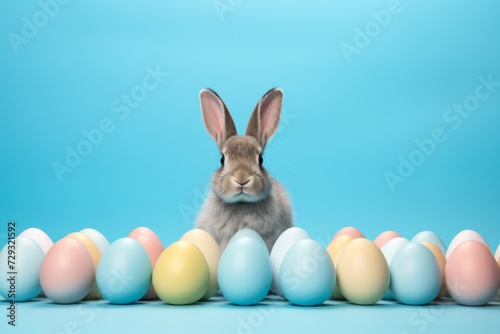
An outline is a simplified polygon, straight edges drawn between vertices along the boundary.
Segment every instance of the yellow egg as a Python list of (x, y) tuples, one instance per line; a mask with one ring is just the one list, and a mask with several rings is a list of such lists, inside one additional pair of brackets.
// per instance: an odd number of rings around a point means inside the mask
[(390, 278), (389, 270), (387, 262), (381, 250), (372, 242), (366, 239), (358, 238), (348, 243), (343, 249), (338, 259), (336, 271), (337, 275), (337, 280), (340, 291), (345, 298), (354, 304), (367, 305), (373, 304), (380, 300), (385, 294), (389, 288)]
[(219, 289), (217, 278), (217, 271), (218, 265), (221, 255), (220, 249), (216, 241), (210, 234), (203, 230), (199, 229), (192, 229), (182, 236), (181, 241), (188, 241), (192, 243), (198, 247), (203, 254), (208, 265), (210, 277), (209, 282), (209, 286), (205, 294), (201, 299), (206, 300), (213, 296)]
[(442, 282), (441, 290), (436, 298), (442, 298), (446, 293), (445, 271), (446, 263), (446, 258), (445, 256), (439, 247), (432, 243), (428, 242), (420, 242), (425, 246), (432, 252), (436, 259), (438, 263), (441, 272)]
[(152, 279), (153, 287), (160, 299), (170, 304), (179, 305), (191, 304), (202, 298), (205, 294), (209, 285), (209, 268), (204, 256), (200, 249), (192, 243), (187, 241), (179, 241), (174, 243), (165, 249), (158, 259), (154, 268)]
[(91, 289), (89, 293), (84, 299), (88, 300), (92, 300), (99, 299), (101, 295), (98, 289), (95, 277), (96, 270), (101, 257), (101, 253), (98, 247), (89, 237), (84, 234), (80, 232), (75, 232), (66, 236), (66, 238), (72, 238), (77, 240), (83, 244), (90, 254), (94, 265), (94, 280)]
[[(334, 238), (333, 239), (326, 249), (331, 258), (333, 262), (335, 267), (337, 266), (337, 262), (341, 252), (346, 245), (351, 241), (355, 239), (353, 236), (347, 235), (341, 235)], [(339, 289), (338, 284), (336, 284), (333, 292), (331, 298), (340, 300), (345, 299), (342, 295)]]

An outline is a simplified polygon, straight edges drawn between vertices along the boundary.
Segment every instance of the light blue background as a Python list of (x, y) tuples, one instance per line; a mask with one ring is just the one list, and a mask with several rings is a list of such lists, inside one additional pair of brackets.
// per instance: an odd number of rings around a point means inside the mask
[[(203, 127), (198, 98), (199, 89), (210, 86), (224, 98), (242, 132), (256, 102), (270, 87), (279, 86), (285, 91), (283, 123), (266, 151), (265, 166), (288, 190), (293, 201), (296, 224), (306, 229), (312, 237), (326, 245), (341, 226), (353, 225), (372, 239), (384, 230), (395, 230), (410, 238), (420, 230), (434, 230), (447, 243), (462, 229), (476, 229), (494, 249), (500, 240), (500, 87), (455, 131), (443, 119), (445, 111), (474, 93), (480, 75), (500, 82), (500, 2), (401, 0), (400, 11), (348, 62), (339, 45), (353, 44), (357, 28), (363, 29), (375, 19), (371, 12), (387, 9), (389, 1), (307, 1), (221, 0), (231, 8), (219, 17), (212, 1), (69, 1), (16, 53), (9, 40), (9, 33), (22, 34), (23, 25), (41, 10), (36, 0), (2, 1), (0, 13), (0, 243), (4, 244), (8, 220), (18, 221), (18, 233), (29, 227), (39, 227), (56, 240), (89, 226), (98, 229), (111, 241), (127, 235), (134, 227), (144, 225), (154, 229), (167, 246), (192, 227), (210, 176), (219, 164), (219, 153)], [(466, 328), (480, 332), (498, 332), (498, 302), (486, 308), (470, 308), (453, 305), (418, 308), (382, 302), (370, 308), (329, 301), (320, 308), (294, 308), (281, 301), (274, 310), (267, 301), (258, 307), (238, 308), (220, 300), (184, 307), (169, 307), (158, 302), (117, 307), (104, 302), (59, 306), (44, 300), (17, 305), (20, 332), (61, 332), (68, 325), (83, 332), (149, 330), (237, 332), (240, 322), (265, 313), (263, 324), (251, 329), (255, 332), (286, 331), (346, 332), (375, 331), (402, 333), (460, 331)], [(397, 173), (399, 155), (407, 158), (417, 147), (413, 141), (427, 139), (435, 128), (442, 128), (448, 139), (392, 192), (383, 176), (386, 171)], [(81, 131), (95, 129), (103, 119), (110, 119), (116, 128), (60, 183), (52, 168), (53, 161), (64, 163), (67, 145), (74, 148), (85, 138)], [(123, 121), (112, 109), (113, 102), (142, 84), (148, 66), (170, 73)]]
[[(235, 1), (220, 18), (212, 1), (69, 1), (15, 54), (8, 33), (22, 34), (23, 16), (31, 21), (40, 8), (36, 1), (4, 1), (0, 6), (0, 74), (0, 221), (17, 220), (19, 232), (29, 227), (39, 227), (56, 240), (74, 231), (93, 226), (113, 241), (142, 224), (155, 230), (167, 246), (192, 227), (207, 183), (219, 163), (219, 153), (202, 125), (197, 92), (209, 86), (222, 95), (242, 132), (256, 102), (270, 87), (279, 86), (285, 91), (283, 126), (269, 145), (265, 157), (265, 166), (288, 190), (293, 201), (296, 223), (325, 245), (340, 227), (354, 225), (372, 239), (384, 230), (395, 230), (410, 238), (420, 230), (434, 230), (448, 244), (456, 233), (464, 229), (476, 229), (495, 249), (500, 240), (500, 87), (455, 131), (442, 118), (447, 109), (474, 93), (480, 75), (500, 82), (500, 4), (496, 1), (471, 2), (401, 0), (401, 10), (349, 63), (341, 52), (340, 43), (354, 44), (355, 30), (374, 20), (371, 12), (386, 9), (389, 1)], [(392, 193), (384, 177), (386, 171), (396, 172), (400, 155), (407, 157), (416, 149), (415, 140), (429, 138), (434, 128), (443, 128), (448, 139)], [(108, 117), (116, 128), (60, 183), (51, 165), (55, 161), (64, 163), (67, 145), (74, 148), (84, 137), (81, 131), (95, 128)], [(123, 121), (112, 110), (112, 102), (141, 84), (148, 66), (170, 73)]]

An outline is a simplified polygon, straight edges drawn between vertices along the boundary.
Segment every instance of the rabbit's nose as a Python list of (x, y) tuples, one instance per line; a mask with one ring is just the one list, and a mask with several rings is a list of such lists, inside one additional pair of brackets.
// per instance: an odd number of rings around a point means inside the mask
[(249, 183), (250, 181), (250, 179), (245, 180), (247, 181), (242, 182), (238, 180), (235, 180), (235, 182), (239, 184), (241, 186), (243, 186)]
[(246, 180), (247, 181), (243, 181), (237, 180), (235, 178), (234, 183), (235, 181), (242, 190), (244, 186), (250, 182), (250, 179)]

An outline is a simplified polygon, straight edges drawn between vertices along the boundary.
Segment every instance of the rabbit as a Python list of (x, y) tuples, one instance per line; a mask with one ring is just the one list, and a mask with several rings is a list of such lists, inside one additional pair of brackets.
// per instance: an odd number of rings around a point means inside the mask
[(215, 91), (208, 89), (201, 90), (200, 97), (202, 116), (206, 130), (216, 143), (221, 153), (221, 167), (213, 174), (211, 189), (197, 217), (196, 227), (205, 231), (212, 235), (223, 251), (234, 234), (245, 227), (258, 232), (265, 242), (269, 252), (277, 239), (283, 231), (293, 226), (291, 205), (288, 194), (282, 185), (272, 178), (263, 166), (263, 157), (264, 149), (267, 143), (277, 130), (280, 118), (283, 96), (283, 92), (278, 87), (268, 91), (257, 104), (250, 118), (245, 135), (241, 136), (237, 135), (235, 124), (225, 104)]

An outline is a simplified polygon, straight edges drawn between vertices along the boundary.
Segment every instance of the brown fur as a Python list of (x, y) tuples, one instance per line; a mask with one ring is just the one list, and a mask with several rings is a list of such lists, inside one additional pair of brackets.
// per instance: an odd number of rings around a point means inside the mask
[[(291, 205), (285, 189), (269, 175), (267, 171), (259, 163), (259, 157), (262, 153), (269, 138), (273, 135), (277, 128), (281, 111), (282, 91), (277, 89), (273, 89), (264, 95), (255, 108), (250, 119), (245, 136), (236, 136), (234, 123), (226, 106), (217, 94), (210, 90), (203, 90), (200, 95), (205, 126), (218, 145), (225, 159), (224, 165), (216, 171), (212, 179), (212, 192), (208, 197), (202, 208), (197, 220), (197, 227), (207, 231), (212, 235), (223, 250), (235, 233), (241, 229), (248, 228), (255, 230), (262, 236), (269, 250), (282, 232), (293, 225)], [(223, 128), (221, 134), (213, 129)]]

